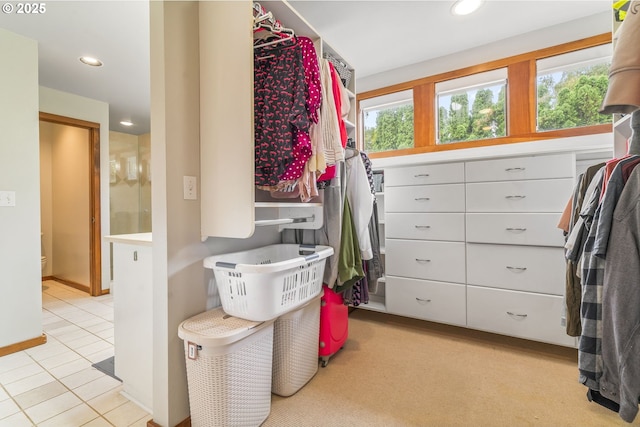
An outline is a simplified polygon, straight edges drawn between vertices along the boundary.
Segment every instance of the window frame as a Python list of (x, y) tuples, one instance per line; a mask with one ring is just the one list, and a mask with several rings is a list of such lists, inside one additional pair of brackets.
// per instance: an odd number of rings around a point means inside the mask
[[(361, 113), (360, 102), (367, 99), (381, 96), (404, 90), (413, 89), (414, 121), (414, 148), (371, 153), (370, 158), (377, 158), (476, 147), (595, 134), (612, 132), (612, 124), (606, 124), (567, 129), (545, 131), (537, 132), (536, 60), (613, 42), (611, 32), (594, 36), (534, 51), (460, 69), (357, 94), (356, 100), (358, 117)], [(435, 87), (436, 83), (507, 67), (507, 136), (473, 141), (466, 141), (447, 144), (436, 144), (437, 135)], [(362, 149), (363, 136), (357, 135), (358, 145)]]
[[(412, 88), (404, 91), (399, 91), (384, 95), (363, 100), (359, 105), (359, 118), (358, 131), (360, 135), (362, 135), (360, 142), (362, 149), (368, 153), (374, 153), (393, 152), (398, 150), (370, 151), (366, 150), (365, 134), (366, 130), (365, 123), (365, 114), (373, 110), (380, 110), (394, 106), (410, 105), (414, 108), (413, 104), (414, 100)], [(414, 130), (414, 148), (415, 146), (415, 128)], [(414, 114), (414, 122), (415, 120), (415, 112)]]

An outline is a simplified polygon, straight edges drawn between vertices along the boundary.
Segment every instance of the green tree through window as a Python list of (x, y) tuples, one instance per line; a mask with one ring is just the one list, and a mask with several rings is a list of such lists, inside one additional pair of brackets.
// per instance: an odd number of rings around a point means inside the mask
[(401, 149), (414, 147), (414, 109), (412, 104), (408, 104), (393, 107), (365, 112), (365, 120), (364, 132), (365, 150), (369, 152), (375, 152)]
[[(494, 138), (506, 135), (505, 99), (506, 85), (501, 84), (455, 94), (439, 97), (439, 144)], [(470, 98), (473, 99), (470, 107)]]
[(571, 128), (600, 124), (611, 123), (612, 116), (599, 114), (598, 112), (607, 89), (608, 81), (608, 64), (599, 64), (576, 70), (539, 75), (537, 81), (538, 107), (538, 131), (544, 131)]

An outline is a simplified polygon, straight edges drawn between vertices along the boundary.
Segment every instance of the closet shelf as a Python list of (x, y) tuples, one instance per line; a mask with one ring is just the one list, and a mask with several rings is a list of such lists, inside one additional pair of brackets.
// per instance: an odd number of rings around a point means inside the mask
[(621, 134), (625, 138), (630, 138), (632, 133), (630, 124), (631, 114), (626, 114), (614, 123), (613, 127), (617, 133)]
[(256, 209), (256, 218), (254, 221), (255, 227), (270, 226), (279, 226), (279, 232), (289, 228), (304, 229), (318, 229), (322, 227), (323, 223), (323, 207), (322, 203), (316, 203), (268, 202), (255, 202), (255, 207), (264, 209)]
[(256, 220), (255, 223), (256, 226), (263, 226), (280, 225), (309, 222), (313, 222), (315, 220), (315, 216), (309, 216), (311, 217), (289, 218), (281, 218), (269, 220)]
[(255, 208), (295, 208), (316, 207), (323, 207), (322, 203), (306, 203), (284, 202), (255, 202)]

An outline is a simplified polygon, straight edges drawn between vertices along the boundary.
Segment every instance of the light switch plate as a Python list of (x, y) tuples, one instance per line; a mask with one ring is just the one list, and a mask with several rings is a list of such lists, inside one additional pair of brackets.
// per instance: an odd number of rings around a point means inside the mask
[(0, 191), (0, 206), (16, 206), (15, 193), (15, 191)]
[(197, 200), (197, 186), (196, 177), (192, 176), (183, 176), (184, 196), (184, 200)]

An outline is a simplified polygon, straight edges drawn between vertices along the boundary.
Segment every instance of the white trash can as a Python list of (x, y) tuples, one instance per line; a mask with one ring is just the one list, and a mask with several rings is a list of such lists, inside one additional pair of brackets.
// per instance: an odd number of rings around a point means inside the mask
[(314, 377), (318, 370), (318, 350), (320, 320), (321, 294), (297, 310), (281, 315), (274, 323), (274, 339), (272, 393), (282, 396), (290, 396), (298, 391)]
[(271, 403), (272, 362), (273, 352), (273, 321), (258, 322), (242, 319), (228, 315), (220, 308), (216, 308), (187, 319), (180, 324), (178, 334), (184, 342), (191, 420), (193, 427), (236, 426), (258, 426), (269, 416)]

